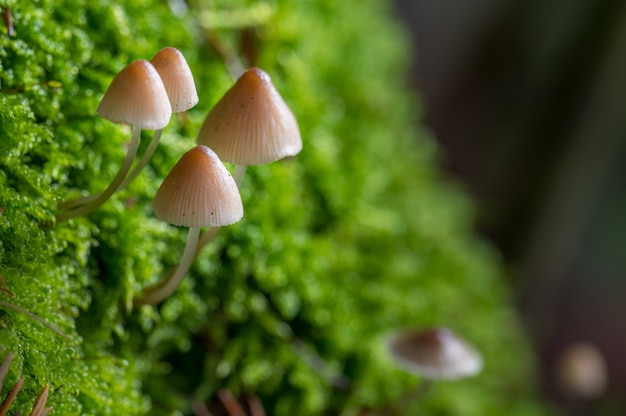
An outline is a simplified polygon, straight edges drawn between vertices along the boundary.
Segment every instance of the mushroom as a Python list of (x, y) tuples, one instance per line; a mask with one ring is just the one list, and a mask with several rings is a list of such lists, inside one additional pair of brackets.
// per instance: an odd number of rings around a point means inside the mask
[[(129, 171), (137, 151), (142, 129), (161, 130), (169, 123), (172, 110), (163, 82), (155, 68), (149, 62), (140, 59), (133, 62), (126, 67), (114, 78), (102, 99), (97, 109), (98, 114), (115, 123), (124, 123), (132, 126), (132, 136), (127, 154), (117, 174), (109, 186), (94, 199), (77, 208), (66, 211), (56, 216), (56, 223), (90, 213), (99, 207), (119, 188)], [(65, 206), (71, 206), (73, 201), (69, 201)]]
[(208, 114), (198, 134), (197, 143), (212, 148), (218, 155), (222, 161), (236, 164), (235, 176), (240, 184), (246, 166), (271, 163), (280, 159), (298, 154), (302, 148), (302, 142), (298, 125), (294, 116), (272, 83), (268, 74), (259, 68), (254, 67), (245, 71)]
[(576, 399), (586, 400), (598, 398), (604, 394), (606, 390), (608, 382), (608, 373), (606, 361), (598, 348), (593, 344), (586, 342), (577, 342), (570, 345), (562, 351), (557, 360), (556, 365), (556, 371), (557, 381), (561, 390), (567, 395)]
[(429, 380), (441, 379), (452, 380), (476, 375), (482, 370), (482, 358), (477, 350), (447, 328), (433, 328), (425, 330), (404, 332), (394, 337), (389, 344), (389, 349), (398, 366), (405, 371), (417, 374)]
[[(199, 100), (195, 84), (192, 73), (182, 53), (174, 47), (165, 47), (156, 53), (150, 62), (157, 71), (163, 82), (172, 108), (172, 112), (179, 113), (186, 111), (196, 105)], [(140, 172), (148, 162), (157, 147), (163, 129), (158, 129), (154, 134), (144, 153), (133, 170), (123, 182), (121, 188), (127, 186)]]
[(402, 370), (422, 377), (422, 381), (417, 387), (409, 391), (397, 401), (396, 408), (403, 410), (412, 402), (422, 397), (428, 390), (433, 380), (452, 380), (477, 375), (482, 370), (482, 359), (478, 351), (464, 340), (446, 328), (432, 328), (424, 330), (410, 330), (395, 335), (388, 343), (388, 349), (398, 367)]
[[(222, 161), (235, 164), (234, 177), (237, 184), (241, 184), (247, 166), (271, 163), (280, 159), (298, 154), (302, 148), (302, 142), (298, 124), (294, 116), (272, 83), (268, 74), (259, 68), (253, 67), (244, 72), (208, 114), (198, 134), (197, 143), (212, 148)], [(212, 239), (216, 230), (209, 229), (203, 234), (198, 245), (198, 251)]]
[(156, 304), (170, 296), (177, 288), (186, 274), (194, 257), (201, 227), (207, 226), (216, 227), (232, 224), (240, 220), (243, 215), (243, 207), (238, 187), (233, 178), (215, 153), (209, 147), (198, 145), (183, 155), (164, 180), (153, 199), (152, 207), (157, 217), (173, 225), (189, 227), (187, 242), (180, 262), (176, 269), (161, 282), (145, 291), (134, 305)]

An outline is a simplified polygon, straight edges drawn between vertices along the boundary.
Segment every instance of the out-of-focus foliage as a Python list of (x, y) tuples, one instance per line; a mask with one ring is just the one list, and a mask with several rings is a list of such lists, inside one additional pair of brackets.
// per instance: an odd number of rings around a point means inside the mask
[[(13, 409), (25, 413), (44, 384), (52, 386), (49, 402), (57, 415), (89, 415), (190, 414), (194, 402), (216, 403), (217, 391), (227, 387), (238, 397), (257, 394), (271, 415), (356, 414), (366, 408), (392, 408), (417, 381), (394, 367), (384, 351), (384, 335), (395, 328), (446, 324), (476, 343), (486, 357), (485, 373), (472, 380), (437, 386), (419, 405), (428, 415), (530, 415), (542, 410), (532, 395), (532, 363), (492, 251), (471, 234), (472, 211), (469, 199), (438, 175), (435, 144), (417, 128), (418, 107), (403, 85), (407, 44), (383, 1), (172, 1), (46, 0), (22, 2), (4, 0), (0, 5), (12, 18), (15, 35), (0, 27), (0, 273), (14, 297), (0, 291), (1, 302), (27, 309), (59, 330), (65, 337), (11, 307), (0, 306), (0, 354), (17, 353), (4, 385), (3, 396), (18, 377), (25, 377), (25, 387)], [(132, 299), (176, 264), (187, 232), (160, 222), (153, 215), (149, 204), (162, 178), (193, 142), (205, 114), (232, 82), (224, 66), (230, 55), (266, 69), (299, 120), (305, 148), (299, 157), (249, 169), (241, 189), (246, 211), (243, 221), (222, 230), (206, 249), (176, 294), (158, 307), (132, 308)], [(119, 167), (130, 135), (127, 127), (110, 123), (94, 114), (99, 100), (116, 73), (134, 59), (149, 58), (165, 45), (182, 50), (196, 78), (201, 102), (186, 115), (174, 116), (151, 163), (134, 183), (91, 215), (52, 226), (58, 202), (104, 189)], [(348, 379), (351, 388), (338, 388), (335, 381)], [(140, 154), (151, 132), (145, 132)]]

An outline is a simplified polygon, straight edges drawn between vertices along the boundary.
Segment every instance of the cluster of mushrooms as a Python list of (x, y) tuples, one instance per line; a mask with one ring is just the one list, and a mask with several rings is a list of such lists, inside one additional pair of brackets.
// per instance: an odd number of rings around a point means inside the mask
[[(149, 288), (135, 301), (135, 305), (156, 304), (171, 296), (186, 274), (198, 250), (210, 240), (217, 227), (233, 224), (243, 217), (243, 207), (239, 189), (246, 166), (271, 163), (280, 159), (298, 154), (303, 146), (297, 121), (265, 72), (258, 68), (251, 68), (243, 73), (208, 114), (199, 132), (196, 146), (183, 155), (162, 183), (153, 200), (152, 206), (157, 217), (173, 225), (189, 227), (187, 243), (177, 268), (158, 284)], [(199, 100), (191, 71), (182, 53), (175, 48), (167, 47), (158, 52), (150, 61), (139, 59), (126, 66), (113, 80), (98, 106), (98, 114), (115, 123), (124, 123), (132, 126), (132, 136), (126, 157), (111, 184), (102, 192), (62, 203), (60, 207), (63, 211), (56, 216), (57, 223), (90, 213), (103, 204), (110, 196), (130, 183), (147, 163), (156, 148), (163, 129), (168, 124), (173, 112), (183, 112), (194, 106)], [(130, 169), (136, 157), (142, 129), (154, 130), (154, 136), (132, 171)], [(222, 162), (234, 163), (234, 174), (230, 173)], [(211, 227), (200, 237), (202, 227)]]
[[(242, 74), (208, 114), (198, 134), (197, 145), (184, 154), (164, 179), (153, 200), (152, 206), (156, 217), (173, 225), (189, 227), (186, 245), (179, 265), (159, 283), (146, 289), (135, 302), (135, 306), (160, 303), (177, 289), (201, 247), (208, 243), (219, 227), (235, 223), (243, 217), (243, 207), (239, 189), (247, 166), (271, 163), (280, 159), (298, 154), (303, 147), (297, 121), (265, 72), (257, 68), (250, 68)], [(57, 223), (90, 213), (98, 208), (114, 193), (128, 185), (148, 162), (173, 112), (184, 112), (198, 103), (198, 96), (191, 71), (181, 52), (171, 47), (165, 47), (150, 60), (136, 60), (123, 69), (112, 81), (97, 109), (98, 114), (115, 123), (124, 123), (132, 126), (132, 135), (127, 154), (115, 178), (104, 191), (65, 202), (60, 205), (61, 211), (56, 217)], [(419, 331), (410, 331), (398, 334), (388, 344), (388, 350), (401, 368), (419, 375), (426, 380), (463, 378), (479, 373), (482, 367), (481, 355), (472, 346), (444, 327)], [(154, 130), (154, 135), (142, 156), (131, 171), (143, 129)], [(232, 163), (234, 167), (232, 175), (222, 162)], [(202, 227), (209, 228), (201, 235)]]

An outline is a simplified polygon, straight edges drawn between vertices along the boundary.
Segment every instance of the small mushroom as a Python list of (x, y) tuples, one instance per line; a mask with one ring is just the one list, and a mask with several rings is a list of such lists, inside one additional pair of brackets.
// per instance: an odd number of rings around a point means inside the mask
[(208, 114), (199, 132), (197, 139), (198, 144), (205, 145), (213, 149), (223, 161), (237, 165), (236, 172), (244, 170), (241, 166), (247, 166), (271, 163), (280, 159), (298, 154), (302, 148), (302, 142), (298, 125), (294, 116), (272, 83), (268, 74), (259, 68), (254, 67), (245, 71)]
[(478, 351), (463, 339), (446, 328), (435, 328), (424, 330), (403, 332), (393, 338), (389, 344), (389, 349), (399, 367), (408, 372), (414, 373), (430, 380), (442, 379), (450, 380), (473, 376), (479, 373), (482, 369), (482, 358)]
[[(141, 134), (141, 129), (161, 130), (169, 123), (172, 111), (164, 84), (155, 68), (148, 62), (144, 60), (136, 60), (123, 69), (113, 80), (102, 99), (97, 109), (98, 114), (115, 123), (124, 123), (132, 126), (132, 136), (127, 154), (117, 174), (109, 186), (94, 199), (86, 198), (88, 202), (83, 205), (60, 214), (56, 216), (56, 223), (92, 212), (102, 205), (111, 195), (117, 191), (128, 173), (135, 158)], [(73, 205), (73, 201), (63, 204), (67, 207)]]
[[(154, 67), (163, 81), (171, 106), (173, 113), (179, 113), (184, 112), (196, 105), (199, 100), (195, 84), (192, 73), (182, 53), (174, 47), (166, 47), (157, 52), (150, 62)], [(162, 128), (155, 131), (153, 136), (144, 153), (137, 163), (133, 170), (123, 182), (120, 188), (123, 188), (133, 181), (150, 159), (156, 149), (162, 133)]]
[(198, 145), (183, 155), (164, 180), (153, 199), (153, 210), (158, 218), (173, 225), (189, 227), (187, 242), (180, 262), (175, 271), (157, 285), (146, 290), (135, 305), (160, 303), (174, 292), (186, 274), (194, 257), (201, 227), (207, 226), (216, 227), (232, 224), (240, 220), (243, 215), (243, 207), (238, 188), (233, 178), (215, 153), (209, 147)]
[[(197, 143), (212, 148), (218, 155), (222, 161), (235, 164), (233, 176), (239, 187), (248, 165), (268, 164), (286, 157), (297, 155), (302, 149), (302, 142), (298, 124), (294, 116), (272, 83), (268, 74), (259, 68), (253, 67), (244, 72), (207, 115), (197, 137)], [(201, 236), (198, 246), (198, 252), (213, 238), (216, 230), (208, 230)]]

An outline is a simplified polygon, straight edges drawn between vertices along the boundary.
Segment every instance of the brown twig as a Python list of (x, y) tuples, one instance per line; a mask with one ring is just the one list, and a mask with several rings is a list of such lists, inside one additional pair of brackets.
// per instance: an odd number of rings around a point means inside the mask
[(49, 412), (48, 408), (44, 408), (47, 400), (49, 390), (49, 386), (47, 384), (39, 394), (31, 411), (30, 416), (43, 416)]
[(3, 10), (3, 17), (5, 24), (7, 28), (7, 33), (9, 37), (14, 37), (15, 33), (13, 25), (12, 16), (9, 7), (4, 7)]
[(9, 392), (4, 400), (0, 406), (0, 416), (4, 416), (10, 407), (13, 401), (21, 389), (24, 382), (24, 378), (20, 378)]
[(0, 291), (6, 292), (10, 299), (11, 298), (13, 297), (13, 293), (11, 292), (2, 275), (0, 275)]
[(224, 407), (230, 416), (246, 416), (245, 411), (236, 399), (228, 389), (223, 389), (219, 391), (218, 396)]
[(255, 395), (253, 396), (248, 397), (247, 401), (251, 416), (266, 416), (265, 411), (263, 406), (258, 396)]

